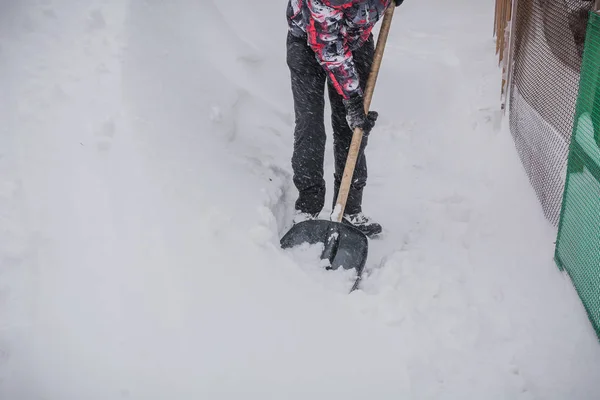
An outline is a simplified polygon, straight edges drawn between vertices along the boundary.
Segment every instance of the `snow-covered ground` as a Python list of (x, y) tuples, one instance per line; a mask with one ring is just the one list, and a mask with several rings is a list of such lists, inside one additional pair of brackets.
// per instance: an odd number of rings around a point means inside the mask
[[(127, 0), (0, 0), (0, 396), (2, 400), (223, 399), (245, 398), (260, 399), (596, 399), (600, 390), (600, 348), (573, 287), (552, 261), (555, 230), (545, 221), (498, 110), (500, 79), (491, 36), (494, 2), (477, 0), (408, 0), (397, 11), (372, 105), (381, 115), (368, 147), (369, 175), (364, 210), (385, 225), (386, 237), (372, 242), (362, 289), (347, 295), (349, 276), (321, 270), (308, 259), (279, 249), (278, 240), (288, 227), (295, 194), (290, 175), (293, 117), (285, 54), (285, 1), (256, 0), (251, 2)], [(326, 172), (331, 177), (332, 152), (328, 150)]]

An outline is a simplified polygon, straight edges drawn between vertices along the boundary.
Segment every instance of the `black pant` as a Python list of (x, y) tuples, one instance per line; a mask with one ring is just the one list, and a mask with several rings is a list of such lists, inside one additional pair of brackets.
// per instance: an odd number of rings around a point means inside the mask
[[(325, 184), (323, 168), (326, 139), (324, 120), (324, 93), (326, 79), (328, 83), (328, 92), (332, 111), (331, 120), (334, 136), (334, 156), (335, 162), (333, 203), (335, 204), (353, 134), (346, 120), (346, 113), (342, 98), (328, 80), (326, 71), (318, 62), (313, 51), (305, 40), (288, 34), (287, 43), (287, 61), (291, 74), (291, 84), (294, 101), (295, 116), (294, 149), (292, 159), (293, 181), (300, 194), (294, 207), (298, 210), (310, 213), (319, 213), (324, 206), (325, 196)], [(367, 165), (364, 151), (368, 141), (367, 137), (363, 137), (362, 143), (344, 213), (353, 214), (361, 211), (363, 190), (367, 180)], [(372, 35), (363, 46), (352, 53), (359, 77), (361, 86), (364, 90), (370, 71), (374, 53), (374, 41)]]

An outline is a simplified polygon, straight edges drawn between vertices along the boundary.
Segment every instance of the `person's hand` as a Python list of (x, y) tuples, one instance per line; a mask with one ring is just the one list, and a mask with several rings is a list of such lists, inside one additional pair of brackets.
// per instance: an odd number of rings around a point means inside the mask
[(346, 119), (352, 131), (358, 127), (362, 129), (365, 136), (369, 134), (374, 126), (379, 114), (375, 111), (370, 111), (366, 115), (364, 111), (364, 100), (362, 96), (357, 96), (343, 101), (346, 108)]

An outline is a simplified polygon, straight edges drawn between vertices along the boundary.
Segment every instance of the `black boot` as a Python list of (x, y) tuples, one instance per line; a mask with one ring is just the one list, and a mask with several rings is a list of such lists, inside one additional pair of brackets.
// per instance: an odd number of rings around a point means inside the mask
[(382, 227), (380, 224), (373, 221), (368, 217), (361, 212), (354, 214), (345, 214), (342, 221), (344, 223), (353, 226), (358, 229), (368, 237), (373, 237), (379, 235), (382, 231)]

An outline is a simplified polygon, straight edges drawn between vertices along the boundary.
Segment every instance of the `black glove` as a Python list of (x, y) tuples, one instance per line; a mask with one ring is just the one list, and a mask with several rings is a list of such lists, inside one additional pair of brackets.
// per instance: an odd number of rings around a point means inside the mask
[(395, 0), (395, 5), (396, 7), (400, 6), (403, 2), (405, 0)]
[(364, 100), (362, 96), (357, 96), (343, 101), (346, 108), (346, 119), (351, 129), (353, 130), (358, 127), (362, 129), (365, 136), (369, 134), (374, 126), (379, 114), (374, 111), (369, 111), (368, 116), (364, 111)]

